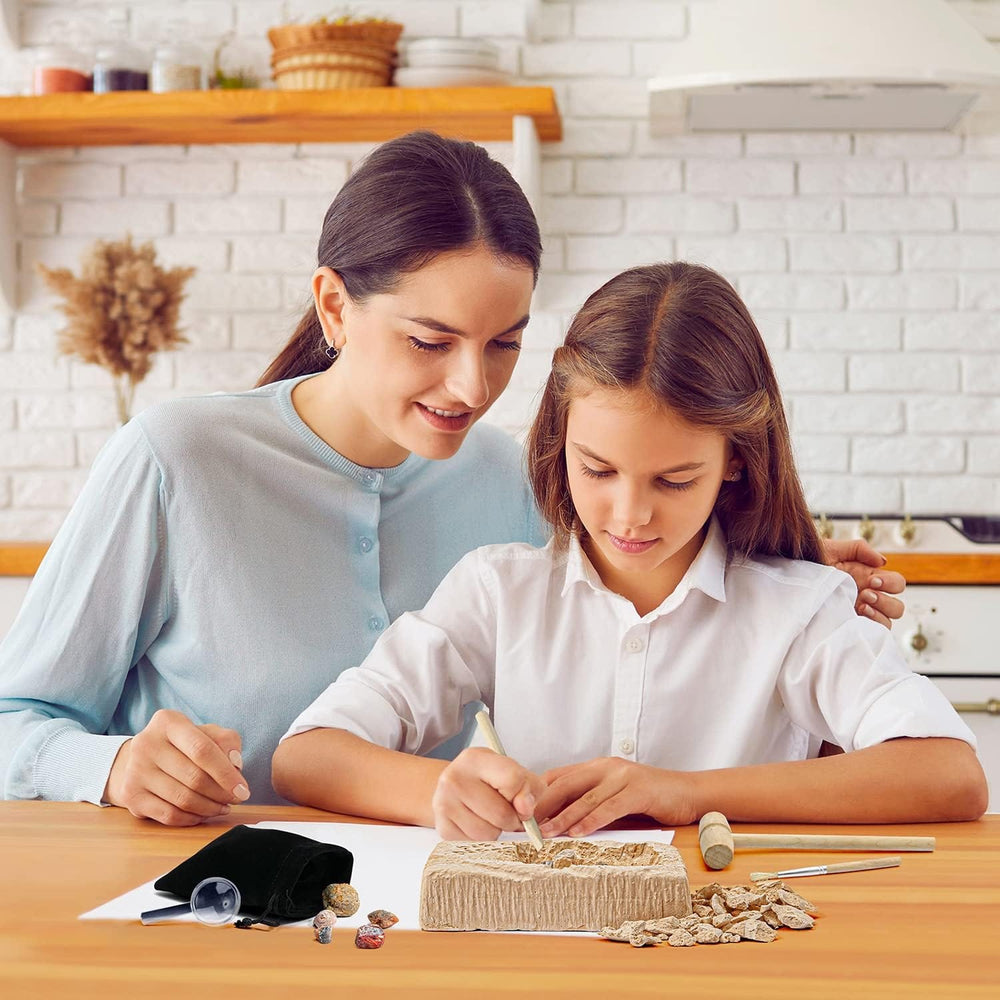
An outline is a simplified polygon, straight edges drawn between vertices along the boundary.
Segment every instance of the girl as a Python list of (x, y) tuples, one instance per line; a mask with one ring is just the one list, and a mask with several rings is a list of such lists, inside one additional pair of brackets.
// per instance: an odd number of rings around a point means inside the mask
[[(458, 558), (481, 544), (545, 539), (522, 474), (519, 447), (505, 435), (479, 422), (506, 386), (515, 363), (541, 255), (538, 225), (517, 183), (480, 146), (416, 132), (382, 145), (356, 170), (329, 207), (320, 238), (310, 306), (291, 339), (254, 391), (172, 401), (140, 414), (110, 440), (41, 566), (15, 625), (0, 648), (0, 773), (5, 797), (109, 802), (163, 823), (189, 825), (226, 812), (232, 802), (276, 802), (269, 780), (271, 754), (289, 722), (341, 670), (362, 660), (382, 630), (402, 612), (421, 607)], [(858, 573), (859, 610), (884, 622), (901, 614), (902, 577), (878, 572), (881, 557), (865, 546), (829, 549)]]
[[(593, 294), (575, 319), (554, 363), (527, 445), (535, 499), (556, 533), (546, 548), (499, 544), (469, 554), (450, 572), (422, 612), (401, 616), (359, 668), (346, 671), (293, 724), (273, 758), (274, 785), (286, 797), (336, 811), (435, 826), (444, 838), (491, 839), (534, 814), (545, 836), (585, 835), (624, 815), (642, 812), (665, 824), (688, 824), (714, 808), (742, 821), (889, 822), (977, 818), (986, 808), (986, 787), (971, 733), (930, 681), (909, 671), (889, 633), (853, 614), (854, 586), (846, 575), (826, 565), (796, 474), (778, 389), (763, 343), (743, 303), (726, 280), (704, 268), (678, 263), (628, 270)], [(473, 746), (450, 763), (418, 757), (460, 729), (463, 705), (479, 698), (490, 707), (510, 758)], [(850, 752), (818, 758), (824, 740)]]

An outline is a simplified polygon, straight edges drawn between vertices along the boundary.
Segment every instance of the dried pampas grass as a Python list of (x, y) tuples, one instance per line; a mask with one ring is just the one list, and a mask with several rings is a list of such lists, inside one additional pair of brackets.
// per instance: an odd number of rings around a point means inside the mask
[(39, 263), (39, 270), (49, 287), (66, 300), (59, 307), (69, 322), (59, 334), (58, 351), (104, 368), (113, 376), (118, 418), (124, 424), (129, 418), (135, 388), (150, 372), (155, 352), (175, 349), (186, 340), (176, 326), (185, 283), (196, 270), (187, 266), (165, 270), (156, 264), (156, 254), (152, 242), (133, 247), (131, 235), (120, 241), (97, 241), (83, 257), (80, 278), (67, 269), (50, 269)]

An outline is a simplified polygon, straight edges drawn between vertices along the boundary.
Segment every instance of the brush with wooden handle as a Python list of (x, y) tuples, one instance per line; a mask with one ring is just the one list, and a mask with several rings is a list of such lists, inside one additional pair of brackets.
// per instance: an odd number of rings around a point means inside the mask
[(751, 872), (750, 880), (755, 882), (773, 879), (800, 877), (869, 870), (901, 866), (901, 857), (897, 855), (879, 858), (863, 859), (855, 861), (804, 867), (775, 872)]

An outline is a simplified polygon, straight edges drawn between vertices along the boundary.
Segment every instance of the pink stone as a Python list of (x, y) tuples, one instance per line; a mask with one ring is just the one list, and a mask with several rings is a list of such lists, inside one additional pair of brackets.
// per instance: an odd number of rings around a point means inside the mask
[(356, 933), (355, 943), (356, 947), (364, 949), (376, 949), (381, 947), (384, 942), (384, 933), (383, 929), (373, 924), (368, 923), (360, 926)]

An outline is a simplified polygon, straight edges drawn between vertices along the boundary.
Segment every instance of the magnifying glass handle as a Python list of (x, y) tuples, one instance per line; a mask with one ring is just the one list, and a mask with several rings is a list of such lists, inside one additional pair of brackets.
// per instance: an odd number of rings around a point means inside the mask
[(149, 924), (184, 914), (190, 914), (192, 910), (190, 902), (142, 912), (140, 918), (142, 924)]

